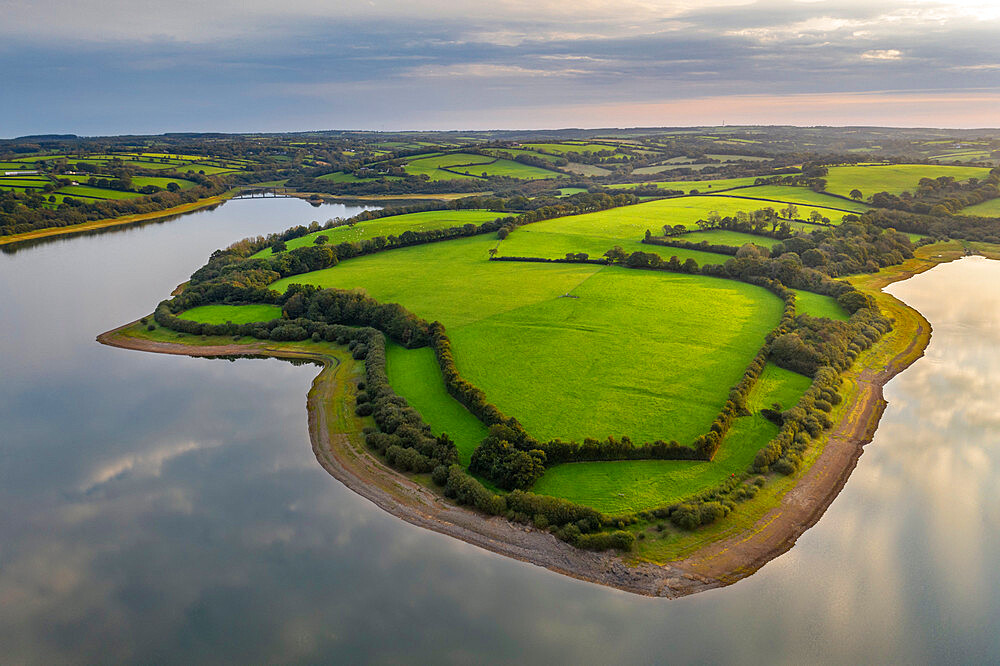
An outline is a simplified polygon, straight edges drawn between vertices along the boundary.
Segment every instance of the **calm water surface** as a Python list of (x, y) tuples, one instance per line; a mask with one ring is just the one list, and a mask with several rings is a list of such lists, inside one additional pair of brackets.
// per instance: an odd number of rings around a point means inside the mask
[(315, 662), (598, 663), (709, 662), (748, 663), (997, 662), (1000, 658), (1000, 407), (1000, 263), (968, 258), (893, 286), (891, 292), (924, 312), (936, 329), (927, 356), (887, 386), (888, 413), (846, 488), (821, 521), (789, 553), (732, 587), (676, 601), (646, 599), (565, 578), (408, 525), (348, 491), (319, 467), (308, 443), (304, 397), (316, 369), (273, 360), (224, 361), (164, 356), (106, 348), (93, 342), (99, 332), (147, 313), (216, 249), (242, 237), (354, 212), (341, 206), (316, 209), (296, 200), (237, 201), (172, 222), (40, 244), (0, 258), (0, 662)]

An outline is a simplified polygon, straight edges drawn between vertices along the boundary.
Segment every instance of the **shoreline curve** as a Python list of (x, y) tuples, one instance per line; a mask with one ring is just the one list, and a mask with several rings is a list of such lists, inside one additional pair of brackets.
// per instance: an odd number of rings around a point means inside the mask
[(344, 413), (348, 402), (337, 391), (353, 391), (353, 383), (344, 378), (350, 357), (281, 349), (263, 341), (246, 344), (205, 345), (155, 341), (120, 334), (137, 321), (98, 335), (97, 342), (126, 349), (200, 357), (241, 355), (314, 360), (324, 365), (306, 396), (310, 441), (319, 464), (344, 485), (389, 513), (412, 524), (447, 535), (492, 552), (552, 570), (560, 574), (644, 596), (675, 598), (732, 584), (755, 573), (768, 562), (790, 550), (804, 532), (817, 523), (847, 482), (867, 444), (872, 440), (886, 405), (883, 386), (922, 356), (930, 338), (931, 324), (918, 312), (880, 289), (961, 256), (957, 250), (933, 257), (916, 258), (873, 275), (856, 276), (854, 283), (876, 295), (881, 305), (895, 315), (897, 328), (872, 349), (887, 352), (898, 350), (880, 371), (865, 367), (847, 377), (856, 385), (856, 397), (849, 403), (813, 463), (799, 475), (793, 487), (782, 495), (778, 505), (756, 520), (751, 528), (706, 544), (683, 558), (662, 564), (628, 562), (615, 553), (581, 551), (546, 532), (497, 517), (484, 516), (451, 503), (428, 488), (386, 466), (368, 452), (358, 433), (332, 432), (331, 420), (354, 415)]

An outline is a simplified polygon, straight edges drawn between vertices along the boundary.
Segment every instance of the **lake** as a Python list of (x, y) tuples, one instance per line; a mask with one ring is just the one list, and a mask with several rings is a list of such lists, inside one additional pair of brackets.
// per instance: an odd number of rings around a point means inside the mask
[(85, 662), (466, 663), (936, 663), (979, 663), (1000, 661), (1000, 406), (1000, 262), (966, 258), (889, 287), (890, 292), (923, 312), (935, 329), (927, 355), (886, 386), (887, 412), (844, 491), (792, 550), (734, 586), (678, 600), (648, 599), (564, 577), (407, 524), (383, 512), (330, 477), (314, 459), (307, 432), (305, 395), (318, 368), (273, 360), (211, 360), (149, 354), (100, 346), (95, 335), (148, 313), (215, 250), (241, 238), (359, 211), (345, 206), (312, 207), (298, 199), (239, 200), (163, 223), (40, 243), (0, 257), (0, 662)]

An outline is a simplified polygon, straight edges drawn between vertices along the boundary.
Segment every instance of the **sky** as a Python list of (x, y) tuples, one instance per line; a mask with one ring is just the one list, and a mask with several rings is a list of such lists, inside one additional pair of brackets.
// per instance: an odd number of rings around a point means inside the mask
[(336, 129), (390, 130), (669, 126), (737, 124), (852, 125), (975, 127), (1000, 127), (1000, 3), (995, 0), (519, 0), (281, 0), (0, 0), (0, 138), (39, 133), (98, 135), (192, 131), (267, 132)]

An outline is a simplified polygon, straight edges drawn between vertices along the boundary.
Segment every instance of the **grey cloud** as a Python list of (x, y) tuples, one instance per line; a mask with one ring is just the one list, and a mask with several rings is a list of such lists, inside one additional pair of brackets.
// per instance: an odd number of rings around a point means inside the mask
[[(445, 116), (465, 127), (480, 126), (485, 112), (582, 104), (647, 103), (732, 95), (781, 95), (849, 92), (996, 89), (1000, 84), (994, 45), (1000, 18), (985, 9), (978, 20), (964, 4), (917, 2), (759, 2), (730, 7), (719, 3), (582, 3), (579, 13), (567, 14), (564, 3), (540, 1), (532, 17), (528, 3), (506, 2), (490, 7), (472, 6), (459, 18), (442, 3), (357, 3), (334, 15), (324, 3), (291, 0), (280, 16), (257, 0), (249, 0), (244, 12), (232, 12), (232, 4), (139, 3), (101, 29), (79, 16), (89, 3), (50, 3), (55, 18), (48, 34), (23, 27), (39, 10), (18, 4), (0, 32), (21, 31), (0, 44), (0, 66), (8, 74), (5, 83), (23, 103), (3, 112), (3, 135), (60, 129), (85, 132), (160, 131), (179, 129), (298, 129), (321, 127), (414, 127)], [(150, 29), (135, 20), (139, 11), (148, 11)], [(137, 127), (136, 113), (150, 126)], [(0, 0), (0, 11), (15, 7)]]

